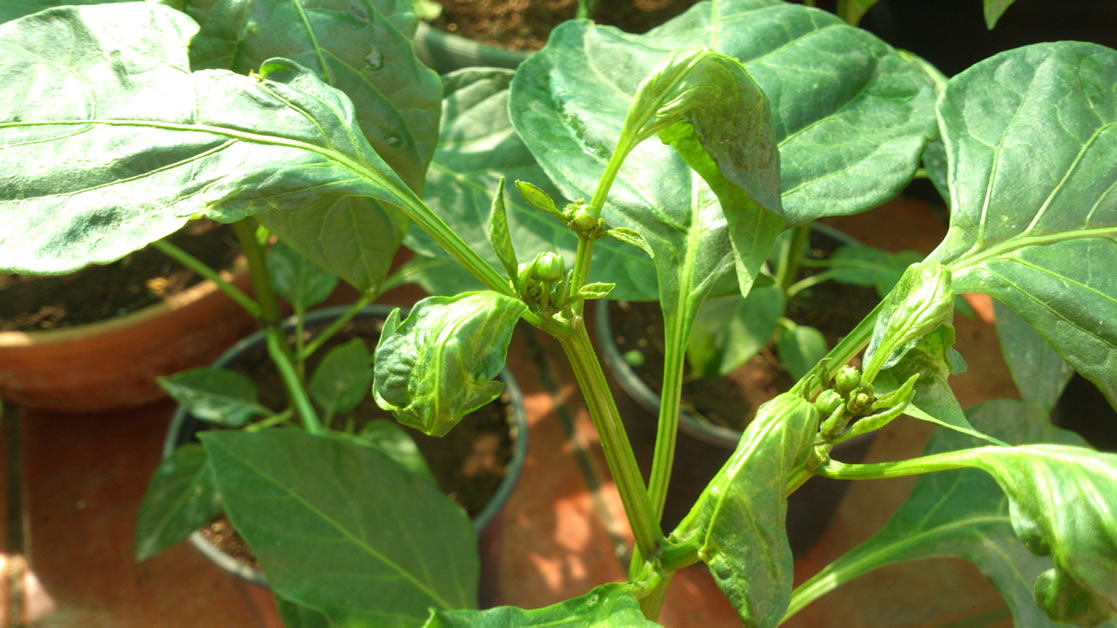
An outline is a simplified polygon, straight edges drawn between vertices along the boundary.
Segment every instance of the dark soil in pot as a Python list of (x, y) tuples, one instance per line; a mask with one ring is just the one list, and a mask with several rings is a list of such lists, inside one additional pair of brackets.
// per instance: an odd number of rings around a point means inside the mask
[[(469, 415), (443, 438), (431, 437), (411, 428), (403, 427), (415, 441), (442, 491), (465, 509), (477, 527), (477, 518), (496, 497), (513, 465), (513, 458), (520, 435), (516, 433), (516, 408), (507, 389), (502, 397)], [(274, 409), (286, 407), (286, 392), (262, 341), (247, 348), (225, 367), (246, 374), (257, 382), (260, 403)], [(357, 316), (318, 350), (308, 362), (307, 373), (313, 373), (319, 361), (331, 349), (353, 338), (362, 338), (370, 352), (374, 352), (384, 321), (379, 315)], [(258, 569), (250, 548), (234, 531), (226, 518), (221, 517), (202, 531), (219, 549)], [(370, 421), (379, 420), (395, 421), (391, 414), (379, 408), (369, 394), (354, 410), (334, 417), (330, 426), (339, 429), (352, 424), (355, 432)], [(178, 444), (190, 441), (196, 431), (212, 427), (188, 416), (183, 428), (184, 434), (178, 436)], [(307, 325), (307, 339), (333, 318)]]
[[(576, 0), (546, 0), (540, 1), (514, 0), (439, 0), (443, 8), (439, 18), (431, 23), (436, 28), (487, 44), (515, 50), (538, 50), (544, 46), (551, 30), (563, 21), (574, 18), (578, 4)], [(616, 26), (627, 32), (642, 33), (682, 13), (700, 0), (634, 0), (619, 2), (601, 1), (592, 15), (592, 19), (599, 24)]]
[[(21, 331), (28, 332), (69, 327), (105, 320), (131, 313), (180, 293), (204, 279), (153, 247), (147, 247), (108, 265), (94, 265), (66, 275), (40, 276), (0, 275), (0, 331)], [(168, 238), (170, 242), (218, 270), (231, 268), (240, 251), (231, 227), (206, 220), (193, 221)]]

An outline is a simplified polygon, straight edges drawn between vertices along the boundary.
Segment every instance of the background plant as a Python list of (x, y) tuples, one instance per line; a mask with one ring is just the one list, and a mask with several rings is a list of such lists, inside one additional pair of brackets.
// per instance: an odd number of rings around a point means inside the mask
[[(148, 5), (59, 9), (0, 26), (9, 82), (69, 97), (9, 99), (3, 119), (4, 159), (24, 166), (5, 180), (3, 210), (22, 238), (0, 240), (1, 260), (32, 260), (44, 271), (68, 257), (58, 244), (75, 240), (107, 258), (145, 238), (114, 238), (101, 211), (141, 226), (198, 214), (228, 221), (257, 212), (288, 212), (352, 196), (401, 211), (479, 280), (485, 290), (425, 301), (381, 338), (373, 384), (378, 400), (432, 432), (451, 428), (470, 407), (496, 392), (487, 381), (503, 358), (506, 336), (519, 318), (556, 337), (572, 363), (638, 543), (629, 579), (546, 609), (449, 610), (469, 604), (477, 564), (468, 552), (438, 557), (414, 549), (429, 540), (468, 546), (468, 537), (412, 525), (408, 544), (382, 523), (384, 504), (397, 505), (425, 526), (444, 519), (391, 492), (378, 502), (310, 491), (297, 480), (306, 472), (407, 482), (424, 481), (403, 471), (382, 471), (376, 451), (289, 430), (208, 435), (202, 438), (218, 485), (236, 525), (260, 556), (289, 622), (474, 624), (654, 618), (673, 571), (702, 559), (747, 624), (773, 625), (823, 592), (819, 584), (791, 590), (785, 496), (812, 475), (860, 480), (966, 469), (987, 474), (1004, 497), (948, 504), (957, 517), (998, 504), (997, 517), (965, 526), (1052, 558), (1026, 563), (1004, 552), (1018, 580), (1006, 581), (955, 537), (902, 533), (905, 550), (879, 551), (869, 563), (835, 562), (840, 580), (887, 561), (934, 551), (962, 553), (986, 569), (1021, 622), (1042, 621), (1036, 606), (1019, 596), (1020, 582), (1035, 582), (1034, 594), (1047, 617), (1086, 625), (1114, 615), (1117, 538), (1111, 516), (1117, 458), (1078, 446), (1030, 443), (1007, 447), (968, 420), (946, 384), (958, 367), (951, 324), (954, 292), (986, 291), (1011, 307), (1072, 365), (1114, 399), (1114, 279), (1114, 207), (1117, 52), (1081, 43), (1045, 44), (1000, 54), (951, 79), (938, 97), (916, 69), (885, 45), (821, 12), (776, 2), (706, 3), (643, 38), (572, 21), (510, 78), (480, 71), (451, 91), (481, 108), (500, 102), (507, 85), (514, 136), (496, 118), (476, 148), (522, 141), (558, 190), (575, 201), (561, 208), (542, 188), (518, 186), (538, 220), (573, 243), (573, 263), (518, 238), (517, 216), (496, 184), (483, 221), (443, 219), (365, 143), (349, 100), (300, 65), (281, 59), (266, 60), (256, 76), (186, 69), (185, 50), (194, 25), (180, 13)], [(762, 408), (731, 458), (674, 533), (664, 534), (657, 523), (672, 461), (676, 411), (662, 412), (652, 476), (645, 487), (585, 331), (582, 304), (654, 274), (656, 292), (668, 319), (669, 372), (681, 373), (688, 328), (700, 303), (726, 275), (747, 295), (779, 232), (824, 212), (847, 213), (889, 198), (910, 179), (938, 123), (953, 214), (947, 238), (926, 260), (910, 267), (883, 303), (787, 393)], [(990, 444), (940, 441), (941, 453), (890, 463), (847, 465), (828, 459), (830, 445), (895, 419), (902, 413), (934, 421)], [(653, 259), (643, 270), (602, 277), (593, 260), (608, 239)], [(37, 56), (70, 49), (67, 36), (82, 41), (61, 80)], [(93, 155), (108, 138), (121, 157), (105, 165), (67, 156)], [(119, 204), (140, 179), (149, 184), (138, 208)], [(823, 80), (831, 77), (843, 106), (826, 110)], [(817, 77), (798, 70), (821, 56), (836, 61)], [(838, 369), (866, 346), (863, 373)], [(677, 378), (663, 389), (664, 405), (677, 407)], [(495, 264), (469, 245), (478, 231)], [(118, 36), (123, 19), (134, 42), (102, 44)], [(485, 348), (463, 361), (459, 344)], [(459, 195), (467, 213), (480, 191)], [(623, 72), (593, 65), (607, 57)], [(468, 389), (468, 403), (446, 391)], [(1032, 154), (1037, 137), (1048, 150)]]

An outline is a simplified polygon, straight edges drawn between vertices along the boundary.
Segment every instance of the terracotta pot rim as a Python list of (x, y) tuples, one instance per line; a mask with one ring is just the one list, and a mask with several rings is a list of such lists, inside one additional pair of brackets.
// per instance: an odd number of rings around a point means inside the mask
[[(35, 331), (0, 331), (0, 350), (11, 347), (22, 347), (61, 344), (79, 339), (111, 334), (182, 309), (221, 290), (214, 281), (206, 279), (177, 294), (128, 314), (105, 320), (58, 329)], [(247, 262), (239, 255), (232, 268), (220, 271), (220, 277), (232, 283), (236, 277), (246, 276), (248, 272)]]
[[(505, 476), (484, 508), (471, 521), (475, 533), (479, 535), (484, 531), (507, 501), (515, 487), (525, 465), (528, 442), (528, 427), (522, 392), (510, 371), (506, 367), (499, 376), (504, 383), (513, 414), (509, 419), (509, 429), (515, 441)], [(261, 571), (241, 562), (221, 550), (199, 531), (194, 531), (188, 539), (191, 545), (224, 571), (260, 586), (268, 587), (267, 580)], [(168, 457), (179, 445), (179, 436), (188, 418), (186, 409), (180, 406), (175, 410), (162, 447), (163, 458)], [(235, 343), (211, 364), (215, 366), (223, 366), (231, 361), (250, 346), (264, 341), (266, 331), (259, 330)], [(346, 305), (313, 310), (307, 314), (304, 322), (336, 318), (350, 309)], [(382, 304), (372, 304), (365, 307), (357, 316), (370, 316), (384, 319), (396, 307)], [(283, 322), (283, 329), (289, 331), (295, 327), (295, 316), (290, 316)], [(405, 317), (409, 308), (400, 308)]]

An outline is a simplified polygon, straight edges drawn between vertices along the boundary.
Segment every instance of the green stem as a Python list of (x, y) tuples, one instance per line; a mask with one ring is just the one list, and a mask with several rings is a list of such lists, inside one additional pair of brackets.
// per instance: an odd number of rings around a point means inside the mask
[(305, 429), (309, 434), (318, 435), (323, 434), (325, 430), (308, 398), (295, 368), (290, 359), (289, 353), (290, 349), (280, 329), (273, 326), (266, 329), (266, 337), (268, 353), (272, 359), (294, 405), (299, 414)]
[[(882, 300), (864, 319), (832, 348), (823, 359), (825, 361), (827, 370), (832, 373), (841, 366), (849, 362), (869, 341), (883, 302)], [(789, 392), (792, 392), (810, 397), (820, 391), (823, 382), (816, 382), (809, 391), (804, 389), (810, 380), (810, 373), (799, 380)]]
[(786, 240), (781, 252), (780, 262), (775, 281), (779, 285), (786, 295), (788, 295), (790, 286), (794, 283), (798, 273), (811, 227), (810, 222), (794, 228), (790, 240)]
[(264, 327), (274, 325), (280, 320), (278, 304), (267, 272), (263, 249), (255, 238), (255, 220), (247, 218), (235, 222), (232, 226), (243, 253), (246, 258), (253, 284), (253, 290), (260, 309), (259, 320)]
[(337, 318), (332, 321), (328, 327), (327, 327), (301, 349), (298, 355), (300, 361), (306, 360), (358, 313), (374, 299), (369, 295), (362, 295), (357, 301), (353, 303), (347, 311)]
[(664, 318), (669, 327), (665, 331), (665, 351), (663, 369), (663, 380), (652, 466), (649, 477), (649, 495), (657, 521), (662, 517), (672, 471), (678, 426), (681, 391), (685, 366), (685, 353), (687, 337), (687, 318), (680, 312), (676, 311), (673, 315)]
[(289, 408), (283, 412), (251, 424), (245, 427), (245, 431), (250, 432), (258, 431), (288, 422), (291, 418), (292, 413)]
[(604, 172), (600, 178), (596, 189), (588, 207), (593, 218), (599, 218), (610, 189), (625, 159), (637, 143), (634, 138), (628, 137), (623, 132), (612, 154)]
[[(593, 244), (594, 242), (592, 238), (581, 235), (579, 237), (573, 273), (573, 280), (571, 281), (569, 294), (570, 298), (575, 297), (584, 285), (588, 282), (588, 278), (592, 256)], [(580, 303), (578, 307), (579, 314), (582, 310), (584, 303)]]
[(600, 440), (610, 472), (616, 484), (639, 551), (644, 556), (652, 555), (663, 535), (652, 508), (650, 500), (617, 408), (585, 327), (583, 319), (577, 319), (572, 325), (572, 333), (557, 337), (572, 367)]
[(262, 316), (260, 306), (241, 290), (225, 279), (216, 271), (203, 262), (182, 249), (165, 240), (159, 240), (154, 242), (152, 246), (177, 262), (201, 276), (214, 282), (223, 292), (244, 309), (254, 318), (258, 319)]
[(1000, 453), (1004, 449), (999, 447), (980, 447), (962, 450), (953, 451), (910, 459), (878, 463), (856, 464), (849, 464), (831, 460), (819, 467), (817, 473), (829, 478), (845, 480), (868, 480), (896, 478), (975, 466), (975, 462), (983, 455), (993, 452)]
[(820, 273), (807, 277), (792, 284), (786, 288), (785, 293), (786, 300), (790, 300), (801, 291), (830, 280), (838, 273), (831, 271), (825, 271)]

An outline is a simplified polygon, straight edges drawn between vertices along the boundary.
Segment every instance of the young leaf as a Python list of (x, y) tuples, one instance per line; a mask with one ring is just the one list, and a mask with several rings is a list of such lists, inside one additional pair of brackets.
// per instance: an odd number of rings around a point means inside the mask
[(164, 391), (193, 415), (202, 420), (232, 427), (242, 427), (253, 416), (267, 414), (271, 412), (256, 401), (257, 395), (255, 381), (241, 373), (213, 367), (197, 367), (171, 376), (159, 377), (157, 381)]
[[(989, 476), (977, 470), (956, 470), (929, 474), (920, 477), (909, 499), (884, 527), (867, 541), (846, 553), (802, 585), (796, 592), (796, 598), (810, 599), (874, 569), (896, 562), (938, 557), (959, 557), (974, 563), (999, 591), (1008, 603), (1016, 626), (1047, 626), (1050, 622), (1035, 604), (1032, 591), (1034, 579), (1051, 564), (1050, 560), (1030, 554), (1014, 535), (1010, 519), (1008, 499)], [(1071, 445), (1084, 445), (1082, 439), (1073, 433), (1053, 427), (1044, 411), (1033, 405), (1013, 400), (1000, 400), (979, 404), (967, 413), (969, 421), (979, 430), (1015, 445), (1038, 442), (1056, 442)], [(938, 430), (924, 452), (930, 454), (953, 451), (983, 444), (971, 437), (955, 431)]]
[(373, 448), (330, 437), (314, 436), (293, 428), (253, 432), (205, 432), (201, 436), (232, 523), (254, 550), (275, 593), (297, 604), (317, 609), (336, 625), (418, 625), (427, 618), (428, 609), (475, 608), (479, 566), (474, 533), (465, 512), (428, 481), (408, 471)]
[(349, 411), (358, 405), (368, 394), (369, 386), (373, 379), (373, 369), (371, 363), (371, 356), (362, 339), (356, 337), (342, 345), (335, 347), (324, 356), (311, 377), (309, 384), (309, 392), (313, 400), (323, 411), (326, 417)]
[(1001, 348), (1013, 379), (1022, 399), (1036, 404), (1048, 410), (1053, 409), (1074, 371), (1043, 338), (1039, 333), (1013, 311), (994, 300), (995, 326)]
[(825, 355), (827, 351), (826, 340), (820, 331), (810, 326), (796, 325), (792, 329), (781, 328), (777, 337), (777, 352), (781, 362), (785, 365), (789, 373), (794, 379), (798, 379), (810, 372)]
[(401, 423), (435, 436), (443, 436), (467, 414), (497, 398), (503, 390), (503, 383), (493, 380), (503, 368), (514, 325), (527, 308), (521, 301), (492, 292), (474, 292), (451, 297), (429, 297), (418, 302), (401, 323), (398, 308), (392, 312), (385, 324), (375, 353), (374, 398), (381, 408), (391, 411)]
[[(508, 88), (513, 71), (491, 68), (471, 68), (453, 72), (443, 77), (445, 95), (438, 147), (428, 174), (424, 199), (471, 247), (496, 266), (500, 261), (492, 251), (485, 228), (492, 199), (491, 192), (502, 178), (526, 181), (560, 205), (565, 202), (513, 129), (508, 114)], [(590, 281), (618, 281), (617, 298), (643, 300), (656, 299), (655, 269), (646, 255), (621, 243), (602, 239), (595, 242)], [(555, 251), (563, 255), (569, 267), (573, 265), (577, 240), (567, 227), (553, 216), (532, 206), (524, 196), (510, 194), (506, 199), (509, 234), (521, 251)], [(430, 236), (419, 230), (411, 229), (404, 240), (408, 247), (426, 257), (446, 258), (447, 254)], [(430, 275), (436, 294), (456, 294), (462, 289)]]
[(767, 344), (775, 332), (778, 321), (783, 309), (783, 293), (778, 287), (772, 286), (765, 288), (754, 288), (746, 298), (742, 299), (737, 295), (708, 299), (699, 310), (689, 340), (686, 356), (692, 375), (698, 377), (717, 377), (726, 375), (747, 361)]
[(575, 625), (587, 628), (607, 628), (618, 626), (637, 628), (659, 626), (659, 624), (646, 619), (641, 611), (638, 603), (629, 591), (630, 585), (623, 583), (608, 583), (595, 587), (588, 594), (545, 607), (527, 610), (509, 606), (501, 606), (480, 611), (470, 610), (460, 610), (444, 611), (433, 609), (423, 628), (498, 628), (527, 628), (563, 625)]
[(266, 264), (269, 278), (276, 292), (294, 306), (297, 311), (304, 311), (324, 301), (334, 290), (339, 279), (280, 241), (269, 249)]
[(1117, 273), (1117, 198), (1113, 191), (1117, 167), (1117, 51), (1088, 43), (1061, 42), (1033, 45), (1002, 53), (979, 63), (951, 79), (938, 102), (938, 115), (949, 162), (951, 213), (948, 235), (928, 259), (950, 265), (957, 292), (984, 292), (995, 297), (1031, 324), (1076, 370), (1095, 383), (1113, 405), (1117, 403)]
[(786, 530), (787, 484), (791, 471), (805, 460), (818, 430), (819, 416), (814, 406), (796, 395), (785, 393), (761, 406), (754, 420), (747, 426), (735, 451), (700, 496), (692, 509), (671, 535), (672, 542), (697, 544), (699, 557), (707, 563), (717, 584), (748, 626), (775, 626), (783, 615), (790, 598), (793, 561)]
[(864, 357), (864, 377), (871, 383), (880, 370), (893, 366), (923, 337), (943, 325), (951, 325), (953, 318), (954, 292), (952, 288), (950, 271), (944, 266), (932, 262), (915, 264), (908, 268), (884, 301)]
[(185, 539), (192, 533), (222, 514), (222, 504), (204, 448), (197, 444), (188, 444), (178, 448), (169, 456), (160, 462), (150, 480), (140, 508), (136, 528), (135, 559), (142, 561)]
[(999, 19), (1008, 8), (1015, 0), (984, 0), (983, 7), (984, 18), (988, 29), (992, 30)]
[(489, 228), (489, 239), (490, 245), (500, 261), (510, 279), (515, 282), (518, 275), (518, 263), (514, 247), (509, 232), (504, 196), (504, 178), (501, 178), (491, 205), (488, 222)]
[(289, 211), (358, 195), (384, 202), (371, 210), (398, 213), (386, 204), (398, 204), (426, 226), (436, 228), (437, 220), (370, 147), (357, 126), (349, 98), (317, 80), (310, 72), (285, 60), (270, 60), (254, 78), (221, 71), (189, 72), (185, 48), (197, 25), (180, 12), (150, 3), (127, 3), (53, 9), (0, 25), (0, 69), (11, 97), (0, 99), (0, 161), (21, 166), (8, 168), (0, 188), (0, 268), (34, 272), (67, 272), (91, 263), (108, 262), (178, 229), (191, 216), (204, 215), (226, 223), (266, 210)]

